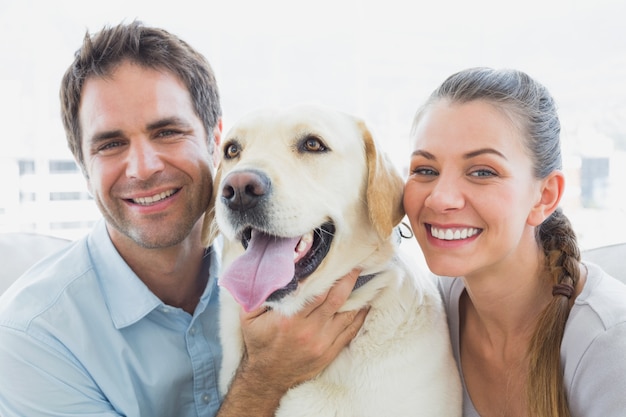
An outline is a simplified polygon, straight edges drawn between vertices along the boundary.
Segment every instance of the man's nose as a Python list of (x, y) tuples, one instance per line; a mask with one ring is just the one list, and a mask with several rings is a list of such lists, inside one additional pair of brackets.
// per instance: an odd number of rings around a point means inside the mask
[(127, 160), (126, 175), (130, 178), (145, 180), (149, 178), (154, 174), (163, 170), (165, 165), (163, 161), (161, 153), (150, 140), (144, 139), (132, 141), (130, 145)]

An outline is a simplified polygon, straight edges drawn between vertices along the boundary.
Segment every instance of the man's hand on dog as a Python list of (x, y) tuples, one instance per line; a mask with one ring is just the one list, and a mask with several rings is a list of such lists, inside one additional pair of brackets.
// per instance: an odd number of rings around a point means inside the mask
[(254, 403), (255, 407), (240, 411), (251, 413), (258, 417), (267, 409), (267, 416), (273, 416), (281, 398), (288, 389), (317, 375), (330, 364), (341, 351), (355, 337), (365, 320), (368, 310), (338, 312), (349, 296), (359, 275), (360, 270), (353, 270), (342, 278), (327, 292), (317, 297), (302, 310), (291, 317), (286, 317), (275, 312), (261, 308), (248, 313), (242, 313), (240, 318), (246, 350), (236, 376), (231, 386), (227, 400), (235, 390), (240, 392), (235, 397), (242, 406), (241, 396), (244, 392)]

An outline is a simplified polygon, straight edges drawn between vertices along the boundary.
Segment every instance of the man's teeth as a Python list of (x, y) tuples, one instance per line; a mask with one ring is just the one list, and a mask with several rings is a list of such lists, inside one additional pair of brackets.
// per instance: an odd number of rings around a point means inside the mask
[(433, 237), (443, 240), (456, 240), (465, 239), (474, 235), (478, 233), (480, 229), (474, 228), (461, 228), (449, 229), (437, 228), (431, 225), (431, 233)]
[(157, 202), (170, 196), (174, 194), (175, 190), (170, 190), (151, 196), (147, 197), (143, 197), (132, 199), (133, 202), (137, 204), (144, 205), (148, 205)]
[(295, 249), (294, 255), (294, 259), (296, 259), (302, 256), (302, 252), (306, 251), (306, 250), (313, 240), (313, 232), (308, 232), (308, 233), (302, 236), (296, 248)]

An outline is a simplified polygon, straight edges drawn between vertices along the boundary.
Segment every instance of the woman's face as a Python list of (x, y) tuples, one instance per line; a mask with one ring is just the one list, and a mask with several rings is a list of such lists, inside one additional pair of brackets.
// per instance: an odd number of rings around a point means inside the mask
[(417, 126), (411, 156), (409, 177), (405, 187), (404, 206), (412, 227), (429, 267), (435, 274), (447, 276), (466, 276), (483, 271), (514, 266), (525, 254), (523, 247), (536, 247), (534, 236), (535, 216), (531, 213), (541, 199), (541, 181), (534, 178), (531, 161), (524, 147), (524, 137), (505, 113), (486, 101), (477, 100), (466, 103), (451, 103), (446, 100), (441, 100), (428, 107)]

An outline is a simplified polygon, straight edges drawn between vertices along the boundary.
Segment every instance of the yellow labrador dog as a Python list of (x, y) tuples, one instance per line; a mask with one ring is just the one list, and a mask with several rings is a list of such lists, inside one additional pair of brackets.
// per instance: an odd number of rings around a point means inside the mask
[(352, 116), (319, 106), (301, 105), (288, 109), (259, 111), (240, 120), (223, 139), (221, 149), (223, 158), (216, 174), (215, 199), (215, 221), (224, 238), (223, 271), (220, 278), (221, 334), (224, 354), (219, 386), (225, 393), (241, 358), (243, 343), (239, 325), (239, 308), (251, 310), (263, 305), (286, 315), (293, 314), (312, 298), (328, 289), (340, 277), (358, 266), (363, 272), (343, 310), (371, 306), (367, 318), (359, 334), (325, 371), (316, 378), (291, 389), (283, 398), (276, 417), (461, 416), (461, 392), (458, 372), (452, 356), (445, 314), (437, 289), (398, 249), (399, 235), (396, 228), (404, 215), (402, 207), (403, 180), (375, 143), (364, 123)]

